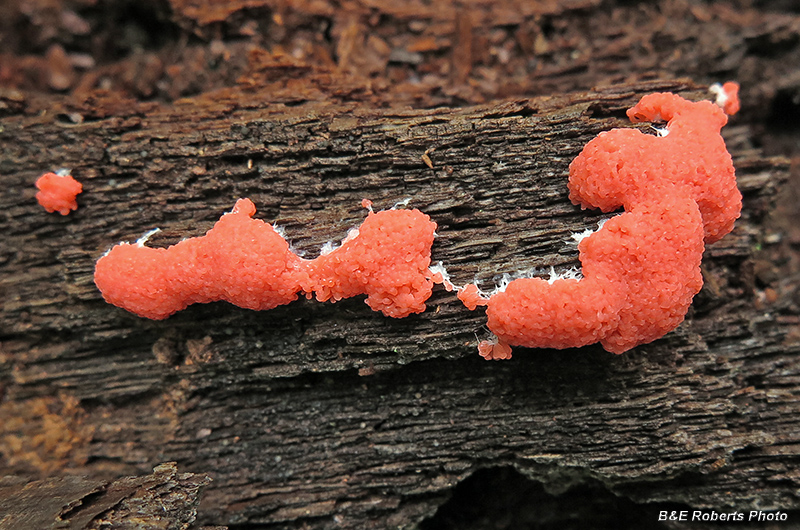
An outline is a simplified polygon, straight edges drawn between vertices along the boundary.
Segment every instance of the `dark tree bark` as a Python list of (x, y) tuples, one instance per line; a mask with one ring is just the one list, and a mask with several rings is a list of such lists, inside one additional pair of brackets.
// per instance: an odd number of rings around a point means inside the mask
[[(773, 277), (774, 238), (765, 227), (791, 171), (789, 159), (763, 154), (763, 126), (747, 110), (723, 130), (744, 196), (744, 211), (733, 233), (706, 249), (703, 264), (704, 285), (683, 325), (662, 339), (617, 357), (596, 346), (566, 351), (516, 349), (510, 362), (487, 363), (476, 355), (476, 343), (487, 335), (483, 312), (468, 312), (451, 293), (436, 289), (424, 314), (393, 320), (371, 311), (360, 297), (329, 305), (303, 299), (267, 312), (251, 312), (221, 302), (191, 307), (161, 322), (144, 320), (105, 303), (91, 280), (95, 260), (118, 241), (133, 241), (155, 226), (163, 229), (148, 244), (162, 247), (205, 232), (240, 196), (253, 199), (260, 218), (284, 227), (295, 248), (313, 257), (327, 240), (339, 240), (366, 216), (360, 200), (370, 198), (380, 210), (407, 199), (439, 224), (432, 258), (445, 264), (457, 285), (477, 279), (489, 286), (503, 272), (577, 265), (577, 251), (569, 235), (594, 226), (603, 215), (571, 205), (566, 185), (569, 163), (599, 131), (629, 125), (623, 111), (649, 91), (675, 91), (694, 99), (707, 97), (704, 87), (685, 80), (644, 80), (646, 68), (635, 70), (637, 81), (601, 88), (460, 107), (410, 108), (393, 87), (369, 92), (352, 89), (347, 77), (255, 54), (241, 84), (170, 103), (125, 99), (114, 93), (87, 89), (60, 98), (8, 87), (0, 95), (0, 207), (4, 213), (0, 243), (0, 474), (16, 475), (0, 483), (0, 505), (23, 510), (14, 486), (27, 479), (52, 477), (31, 488), (73, 487), (35, 516), (57, 513), (120, 476), (146, 474), (160, 462), (177, 461), (180, 471), (123, 479), (127, 485), (177, 480), (174, 515), (163, 515), (168, 524), (190, 524), (196, 492), (204, 483), (198, 522), (235, 528), (422, 528), (553, 527), (585, 527), (602, 522), (622, 528), (658, 527), (659, 510), (781, 510), (799, 520), (798, 317), (795, 279)], [(67, 166), (84, 186), (77, 211), (65, 217), (45, 213), (35, 202), (33, 182), (40, 172)], [(454, 66), (452, 92), (404, 96), (424, 103), (474, 101), (483, 93)], [(351, 28), (340, 20), (339, 55), (367, 37), (362, 19)], [(114, 499), (106, 485), (91, 519), (68, 528), (94, 528)], [(550, 81), (579, 89), (599, 75), (565, 71)], [(452, 60), (474, 63), (482, 45), (476, 40)], [(473, 13), (455, 26), (480, 36), (480, 17)], [(149, 510), (162, 496), (135, 496)], [(780, 19), (786, 32), (796, 31), (796, 17)], [(349, 55), (356, 69), (365, 58), (356, 51)], [(748, 92), (753, 101), (773, 101), (762, 93)], [(764, 36), (764, 26), (754, 25), (751, 34)]]
[(0, 527), (11, 529), (93, 529), (109, 528), (153, 530), (179, 530), (193, 523), (196, 517), (196, 507), (199, 499), (198, 492), (209, 480), (207, 476), (188, 473), (179, 474), (175, 463), (167, 463), (156, 467), (153, 474), (141, 477), (128, 477), (109, 482), (76, 477), (52, 478), (28, 483), (23, 479), (15, 477), (0, 478)]

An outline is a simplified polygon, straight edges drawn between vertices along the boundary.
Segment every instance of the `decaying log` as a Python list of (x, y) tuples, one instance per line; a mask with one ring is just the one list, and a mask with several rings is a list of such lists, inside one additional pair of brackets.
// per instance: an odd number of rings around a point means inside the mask
[[(418, 0), (156, 0), (145, 2), (0, 2), (0, 305), (0, 477), (0, 528), (11, 510), (42, 527), (66, 513), (69, 528), (104, 526), (111, 516), (146, 514), (117, 527), (177, 527), (191, 522), (199, 486), (209, 477), (196, 523), (248, 528), (444, 528), (701, 528), (697, 522), (658, 521), (658, 512), (784, 510), (790, 527), (798, 521), (798, 279), (784, 262), (796, 261), (800, 229), (770, 230), (774, 198), (791, 194), (788, 160), (765, 157), (757, 148), (797, 155), (800, 19), (786, 0), (690, 2)], [(401, 320), (386, 319), (355, 299), (333, 305), (304, 300), (261, 314), (219, 303), (193, 307), (160, 323), (143, 320), (105, 304), (90, 281), (94, 260), (118, 240), (133, 240), (155, 225), (164, 229), (151, 243), (163, 246), (203, 232), (242, 195), (258, 205), (258, 217), (283, 225), (295, 246), (313, 256), (327, 240), (338, 240), (366, 215), (359, 202), (368, 196), (382, 209), (406, 198), (440, 224), (433, 257), (446, 263), (457, 284), (477, 279), (490, 286), (504, 272), (577, 263), (569, 233), (593, 226), (603, 216), (571, 206), (566, 193), (566, 165), (597, 131), (627, 124), (623, 110), (645, 91), (676, 90), (694, 98), (707, 97), (690, 83), (652, 80), (687, 77), (700, 84), (733, 79), (742, 82), (743, 110), (724, 131), (745, 197), (745, 209), (734, 233), (706, 250), (704, 284), (684, 325), (663, 339), (617, 358), (595, 347), (563, 351), (518, 349), (510, 363), (485, 363), (475, 354), (475, 343), (486, 335), (483, 314), (467, 312), (451, 294), (437, 289), (426, 313)], [(46, 214), (34, 203), (32, 182), (42, 171), (69, 166), (85, 186), (78, 211), (65, 218)], [(172, 460), (191, 476), (154, 465)], [(129, 504), (110, 493), (120, 484)], [(43, 501), (28, 511), (34, 491)], [(745, 522), (731, 527), (771, 528)]]
[(195, 521), (200, 489), (209, 482), (208, 476), (189, 473), (178, 473), (175, 462), (158, 465), (151, 475), (140, 477), (125, 477), (111, 482), (77, 477), (62, 477), (30, 482), (18, 477), (0, 478), (0, 529), (38, 529), (97, 530), (107, 528), (148, 530), (183, 530)]
[[(616, 357), (596, 347), (562, 351), (516, 349), (512, 362), (486, 363), (475, 354), (476, 340), (486, 335), (482, 312), (469, 312), (449, 293), (437, 289), (425, 313), (396, 321), (369, 310), (360, 297), (329, 305), (303, 300), (266, 312), (252, 312), (221, 303), (193, 306), (160, 323), (142, 319), (106, 304), (92, 283), (93, 262), (115, 242), (136, 239), (154, 226), (163, 229), (149, 243), (160, 247), (203, 232), (240, 197), (250, 197), (260, 209), (256, 216), (283, 226), (296, 249), (314, 255), (326, 241), (340, 239), (366, 216), (359, 202), (368, 197), (381, 209), (407, 199), (439, 224), (432, 257), (445, 263), (457, 285), (476, 279), (489, 286), (499, 275), (525, 269), (577, 265), (577, 252), (568, 235), (594, 226), (603, 215), (574, 207), (567, 198), (567, 166), (585, 143), (600, 131), (627, 124), (623, 113), (642, 93), (669, 89), (697, 99), (706, 95), (691, 83), (666, 81), (459, 109), (384, 110), (335, 101), (272, 105), (234, 90), (166, 105), (98, 101), (3, 118), (1, 136), (2, 271), (0, 447), (6, 472), (19, 475), (84, 474), (98, 480), (143, 473), (160, 461), (174, 460), (185, 470), (213, 477), (203, 496), (199, 517), (209, 524), (320, 528), (408, 527), (433, 516), (459, 483), (480, 469), (514, 470), (544, 487), (540, 498), (588, 487), (600, 510), (610, 495), (623, 498), (653, 523), (660, 507), (732, 510), (767, 509), (798, 510), (798, 316), (780, 305), (767, 307), (758, 295), (753, 264), (764, 241), (763, 222), (789, 166), (785, 159), (764, 157), (750, 145), (749, 129), (732, 123), (725, 131), (746, 205), (734, 232), (706, 250), (704, 285), (685, 323), (663, 339)], [(44, 213), (36, 203), (32, 183), (40, 171), (67, 166), (84, 185), (79, 210), (66, 217)], [(31, 98), (27, 109), (51, 103)]]

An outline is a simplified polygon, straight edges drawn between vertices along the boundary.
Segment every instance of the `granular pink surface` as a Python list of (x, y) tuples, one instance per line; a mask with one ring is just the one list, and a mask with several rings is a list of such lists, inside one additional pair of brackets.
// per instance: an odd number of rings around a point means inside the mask
[(205, 236), (184, 240), (168, 248), (152, 248), (139, 244), (122, 243), (112, 248), (110, 252), (98, 260), (95, 271), (95, 282), (107, 301), (146, 318), (163, 319), (191, 304), (222, 300), (250, 309), (269, 309), (295, 300), (302, 284), (308, 281), (307, 264), (291, 251), (287, 242), (269, 224), (251, 218), (256, 208), (249, 199), (240, 199), (232, 211), (224, 215)]
[(50, 172), (44, 174), (36, 181), (35, 185), (40, 191), (37, 192), (36, 197), (39, 204), (45, 208), (47, 212), (58, 212), (62, 215), (67, 215), (73, 210), (77, 210), (78, 207), (76, 199), (77, 195), (82, 192), (82, 185), (70, 175), (62, 175)]
[(367, 294), (366, 302), (374, 310), (392, 317), (405, 317), (412, 313), (419, 313), (425, 311), (425, 302), (431, 295), (433, 284), (432, 275), (429, 271), (431, 250), (436, 225), (428, 216), (417, 210), (388, 210), (370, 214), (358, 230), (358, 235), (344, 242), (341, 247), (328, 254), (320, 256), (310, 263), (312, 287), (318, 301), (337, 300), (361, 294)]
[(593, 207), (609, 212), (622, 207), (626, 212), (607, 221), (600, 230), (579, 242), (583, 279), (561, 279), (550, 283), (538, 278), (516, 279), (506, 289), (479, 303), (473, 299), (476, 292), (463, 290), (465, 305), (487, 305), (488, 328), (498, 337), (496, 343), (483, 343), (480, 353), (487, 358), (510, 358), (506, 346), (569, 348), (600, 342), (609, 351), (618, 353), (659, 338), (682, 322), (693, 297), (702, 287), (700, 264), (705, 242), (710, 244), (730, 232), (741, 211), (741, 195), (736, 185), (733, 165), (719, 130), (728, 121), (723, 111), (711, 102), (691, 102), (671, 93), (645, 95), (627, 114), (633, 122), (667, 120), (668, 135), (659, 137), (631, 129), (617, 129), (601, 133), (587, 144), (570, 166), (569, 188), (571, 201), (586, 208)]
[(457, 296), (469, 310), (473, 310), (480, 306), (484, 306), (488, 304), (488, 300), (482, 297), (477, 286), (474, 284), (468, 284), (458, 290)]
[(166, 249), (146, 247), (142, 244), (119, 244), (96, 262), (95, 282), (107, 301), (145, 318), (163, 319), (191, 304), (223, 300), (241, 307), (257, 310), (269, 309), (295, 300), (300, 292), (324, 301), (366, 294), (368, 305), (388, 316), (401, 317), (425, 310), (425, 302), (431, 293), (430, 252), (436, 226), (427, 216), (416, 210), (391, 210), (369, 214), (356, 235), (347, 240), (337, 249), (314, 260), (304, 260), (296, 255), (282, 236), (266, 223), (252, 218), (256, 210), (250, 199), (240, 199), (232, 212), (224, 215), (205, 236), (185, 240)]

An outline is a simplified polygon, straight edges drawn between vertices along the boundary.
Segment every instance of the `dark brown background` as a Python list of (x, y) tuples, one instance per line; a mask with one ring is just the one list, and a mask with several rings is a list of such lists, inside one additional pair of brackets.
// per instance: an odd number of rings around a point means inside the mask
[[(225, 525), (231, 528), (702, 528), (701, 523), (658, 522), (659, 511), (698, 510), (724, 512), (779, 509), (789, 514), (786, 525), (736, 523), (735, 528), (791, 527), (800, 524), (800, 394), (797, 181), (800, 132), (800, 9), (791, 1), (469, 1), (91, 0), (8, 0), (0, 4), (0, 412), (0, 484), (0, 528), (174, 528)], [(516, 349), (510, 362), (486, 363), (476, 355), (476, 341), (486, 336), (481, 312), (468, 313), (451, 294), (437, 289), (425, 314), (394, 321), (369, 310), (360, 297), (333, 305), (304, 300), (259, 314), (220, 303), (192, 307), (160, 323), (141, 319), (104, 303), (92, 282), (93, 263), (110, 246), (161, 226), (152, 244), (160, 247), (203, 232), (241, 196), (251, 197), (259, 209), (258, 217), (285, 227), (295, 247), (312, 255), (363, 219), (362, 197), (384, 209), (405, 198), (440, 223), (433, 259), (445, 261), (457, 284), (530, 267), (568, 266), (578, 261), (567, 235), (594, 225), (601, 215), (578, 210), (567, 200), (567, 166), (584, 144), (601, 130), (627, 125), (623, 111), (645, 93), (664, 89), (703, 99), (708, 83), (733, 79), (741, 83), (742, 110), (724, 130), (746, 201), (735, 232), (706, 250), (703, 286), (684, 324), (661, 340), (616, 357), (597, 347), (560, 351)], [(79, 210), (66, 217), (46, 213), (35, 203), (33, 182), (43, 171), (67, 166), (84, 185)]]

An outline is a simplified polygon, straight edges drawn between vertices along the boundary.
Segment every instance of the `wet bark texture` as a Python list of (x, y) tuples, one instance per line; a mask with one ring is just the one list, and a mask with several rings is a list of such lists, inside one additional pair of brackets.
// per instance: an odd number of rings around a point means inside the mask
[[(97, 528), (107, 519), (123, 529), (223, 525), (233, 528), (584, 528), (603, 524), (621, 528), (681, 528), (680, 522), (657, 522), (659, 510), (782, 510), (799, 521), (800, 372), (794, 211), (778, 200), (795, 192), (799, 79), (792, 67), (800, 54), (800, 17), (778, 3), (759, 9), (725, 4), (580, 2), (383, 4), (359, 3), (339, 9), (323, 2), (151, 2), (137, 15), (120, 19), (113, 3), (75, 2), (51, 19), (18, 3), (6, 10), (28, 22), (0, 25), (8, 48), (0, 93), (0, 268), (0, 475), (12, 475), (0, 482), (0, 529), (29, 515), (53, 528)], [(742, 81), (744, 109), (724, 130), (745, 205), (734, 232), (705, 250), (702, 288), (684, 324), (662, 339), (616, 357), (596, 346), (564, 351), (515, 349), (512, 361), (485, 363), (475, 349), (486, 334), (483, 311), (468, 312), (451, 293), (436, 289), (424, 314), (393, 320), (371, 311), (360, 297), (333, 304), (302, 300), (262, 313), (221, 303), (193, 306), (161, 322), (144, 320), (105, 303), (91, 280), (95, 260), (112, 245), (161, 227), (148, 244), (165, 246), (205, 232), (240, 196), (253, 199), (260, 218), (283, 227), (295, 248), (313, 257), (326, 241), (337, 241), (364, 219), (363, 197), (382, 210), (407, 199), (439, 224), (432, 259), (445, 263), (456, 285), (477, 279), (488, 287), (506, 272), (578, 265), (572, 233), (595, 227), (603, 215), (571, 205), (566, 185), (569, 163), (599, 131), (629, 125), (623, 112), (648, 91), (677, 91), (692, 99), (704, 98), (706, 83), (732, 78)], [(67, 166), (84, 186), (79, 209), (66, 217), (46, 213), (35, 203), (33, 182), (41, 172)], [(144, 47), (118, 45), (121, 58), (106, 55), (108, 29), (144, 19), (158, 28)], [(51, 496), (52, 503), (31, 504), (36, 495)], [(82, 20), (96, 38), (84, 40)], [(61, 33), (44, 35), (48, 23)]]

